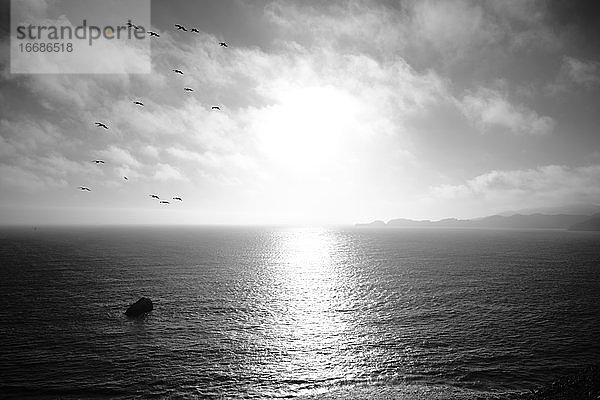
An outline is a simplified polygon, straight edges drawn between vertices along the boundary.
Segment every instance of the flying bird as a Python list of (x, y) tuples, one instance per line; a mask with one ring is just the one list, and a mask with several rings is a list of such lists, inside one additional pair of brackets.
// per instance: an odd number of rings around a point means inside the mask
[(159, 202), (162, 204), (170, 204), (170, 202), (168, 201), (163, 201), (165, 200)]
[(174, 200), (183, 201), (181, 197), (173, 197), (172, 199)]
[(133, 101), (133, 105), (134, 104), (141, 106), (144, 106), (144, 104), (140, 101)]
[(98, 164), (103, 164), (106, 162), (102, 160), (92, 160), (93, 163)]
[(191, 32), (199, 33), (199, 30), (196, 28), (191, 28)]
[(125, 176), (123, 176), (124, 180), (128, 180), (129, 179)]
[(184, 90), (185, 91), (193, 92), (194, 90), (194, 89), (187, 87), (185, 87)]
[(128, 27), (136, 29), (136, 30), (139, 29), (139, 26), (137, 26), (132, 23), (130, 22), (132, 21), (128, 21), (127, 24)]
[(172, 71), (178, 74), (184, 75), (182, 74), (184, 74), (181, 70), (177, 69), (173, 69)]
[(82, 191), (92, 191), (87, 187), (79, 186), (78, 189), (80, 189)]
[(96, 122), (95, 124), (97, 127), (101, 127), (107, 130), (109, 129), (108, 126), (103, 123), (99, 122)]
[(187, 29), (183, 26), (179, 24), (175, 24), (174, 26), (179, 30), (187, 31)]
[(159, 196), (154, 194), (150, 194), (149, 197), (157, 199), (159, 199)]
[(211, 109), (214, 110), (220, 110), (220, 107), (216, 106), (212, 106)]
[(218, 44), (222, 47), (228, 47), (228, 46), (225, 42), (221, 42)]
[(157, 33), (152, 31), (148, 31), (149, 34), (152, 38), (152, 36), (156, 37), (160, 37), (161, 36)]

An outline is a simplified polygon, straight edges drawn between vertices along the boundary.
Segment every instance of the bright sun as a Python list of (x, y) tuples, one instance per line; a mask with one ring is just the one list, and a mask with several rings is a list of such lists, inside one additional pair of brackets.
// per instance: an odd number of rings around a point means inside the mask
[(258, 123), (259, 147), (264, 153), (266, 157), (297, 173), (310, 173), (340, 162), (352, 119), (353, 111), (356, 107), (355, 99), (351, 95), (331, 86), (291, 88), (280, 91), (277, 96), (277, 104), (270, 106), (268, 111)]

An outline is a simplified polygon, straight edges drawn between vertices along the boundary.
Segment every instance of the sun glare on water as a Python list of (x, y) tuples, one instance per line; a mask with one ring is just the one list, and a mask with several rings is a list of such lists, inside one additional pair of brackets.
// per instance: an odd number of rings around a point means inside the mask
[[(331, 355), (336, 354), (339, 340), (347, 329), (346, 322), (338, 317), (336, 310), (345, 301), (339, 289), (343, 278), (338, 270), (335, 260), (335, 240), (327, 229), (299, 228), (280, 231), (279, 246), (277, 253), (277, 273), (276, 284), (278, 288), (276, 301), (286, 310), (287, 318), (278, 325), (275, 335), (279, 340), (277, 344), (282, 355), (278, 369), (281, 379), (293, 379), (298, 381), (313, 382), (323, 378), (336, 379), (344, 375), (345, 366), (332, 364)], [(312, 392), (309, 388), (299, 385), (296, 394), (308, 394)]]

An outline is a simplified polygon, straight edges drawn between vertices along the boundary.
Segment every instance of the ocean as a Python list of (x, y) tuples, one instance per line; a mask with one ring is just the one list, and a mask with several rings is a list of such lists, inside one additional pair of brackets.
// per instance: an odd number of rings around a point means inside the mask
[[(335, 399), (507, 399), (600, 360), (600, 233), (543, 230), (298, 228), (236, 227), (41, 227), (37, 228), (0, 228), (0, 395), (9, 398), (157, 398), (258, 399), (262, 398)], [(143, 295), (152, 299), (155, 309), (143, 319), (128, 319), (123, 311)]]

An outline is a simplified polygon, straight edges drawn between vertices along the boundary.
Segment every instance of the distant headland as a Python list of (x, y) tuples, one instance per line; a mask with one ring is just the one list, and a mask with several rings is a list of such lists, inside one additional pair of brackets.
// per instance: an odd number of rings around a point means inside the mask
[[(528, 214), (516, 213), (512, 214), (506, 213), (488, 216), (480, 218), (466, 219), (448, 218), (434, 221), (430, 220), (416, 220), (401, 218), (389, 220), (387, 223), (381, 220), (376, 220), (369, 223), (362, 223), (356, 224), (357, 227), (370, 228), (386, 227), (395, 228), (488, 228), (511, 229), (562, 229), (574, 231), (600, 231), (600, 206), (595, 206), (597, 208), (595, 213), (585, 214), (579, 214), (561, 213), (557, 214), (537, 213)], [(588, 210), (594, 210), (593, 207)]]

